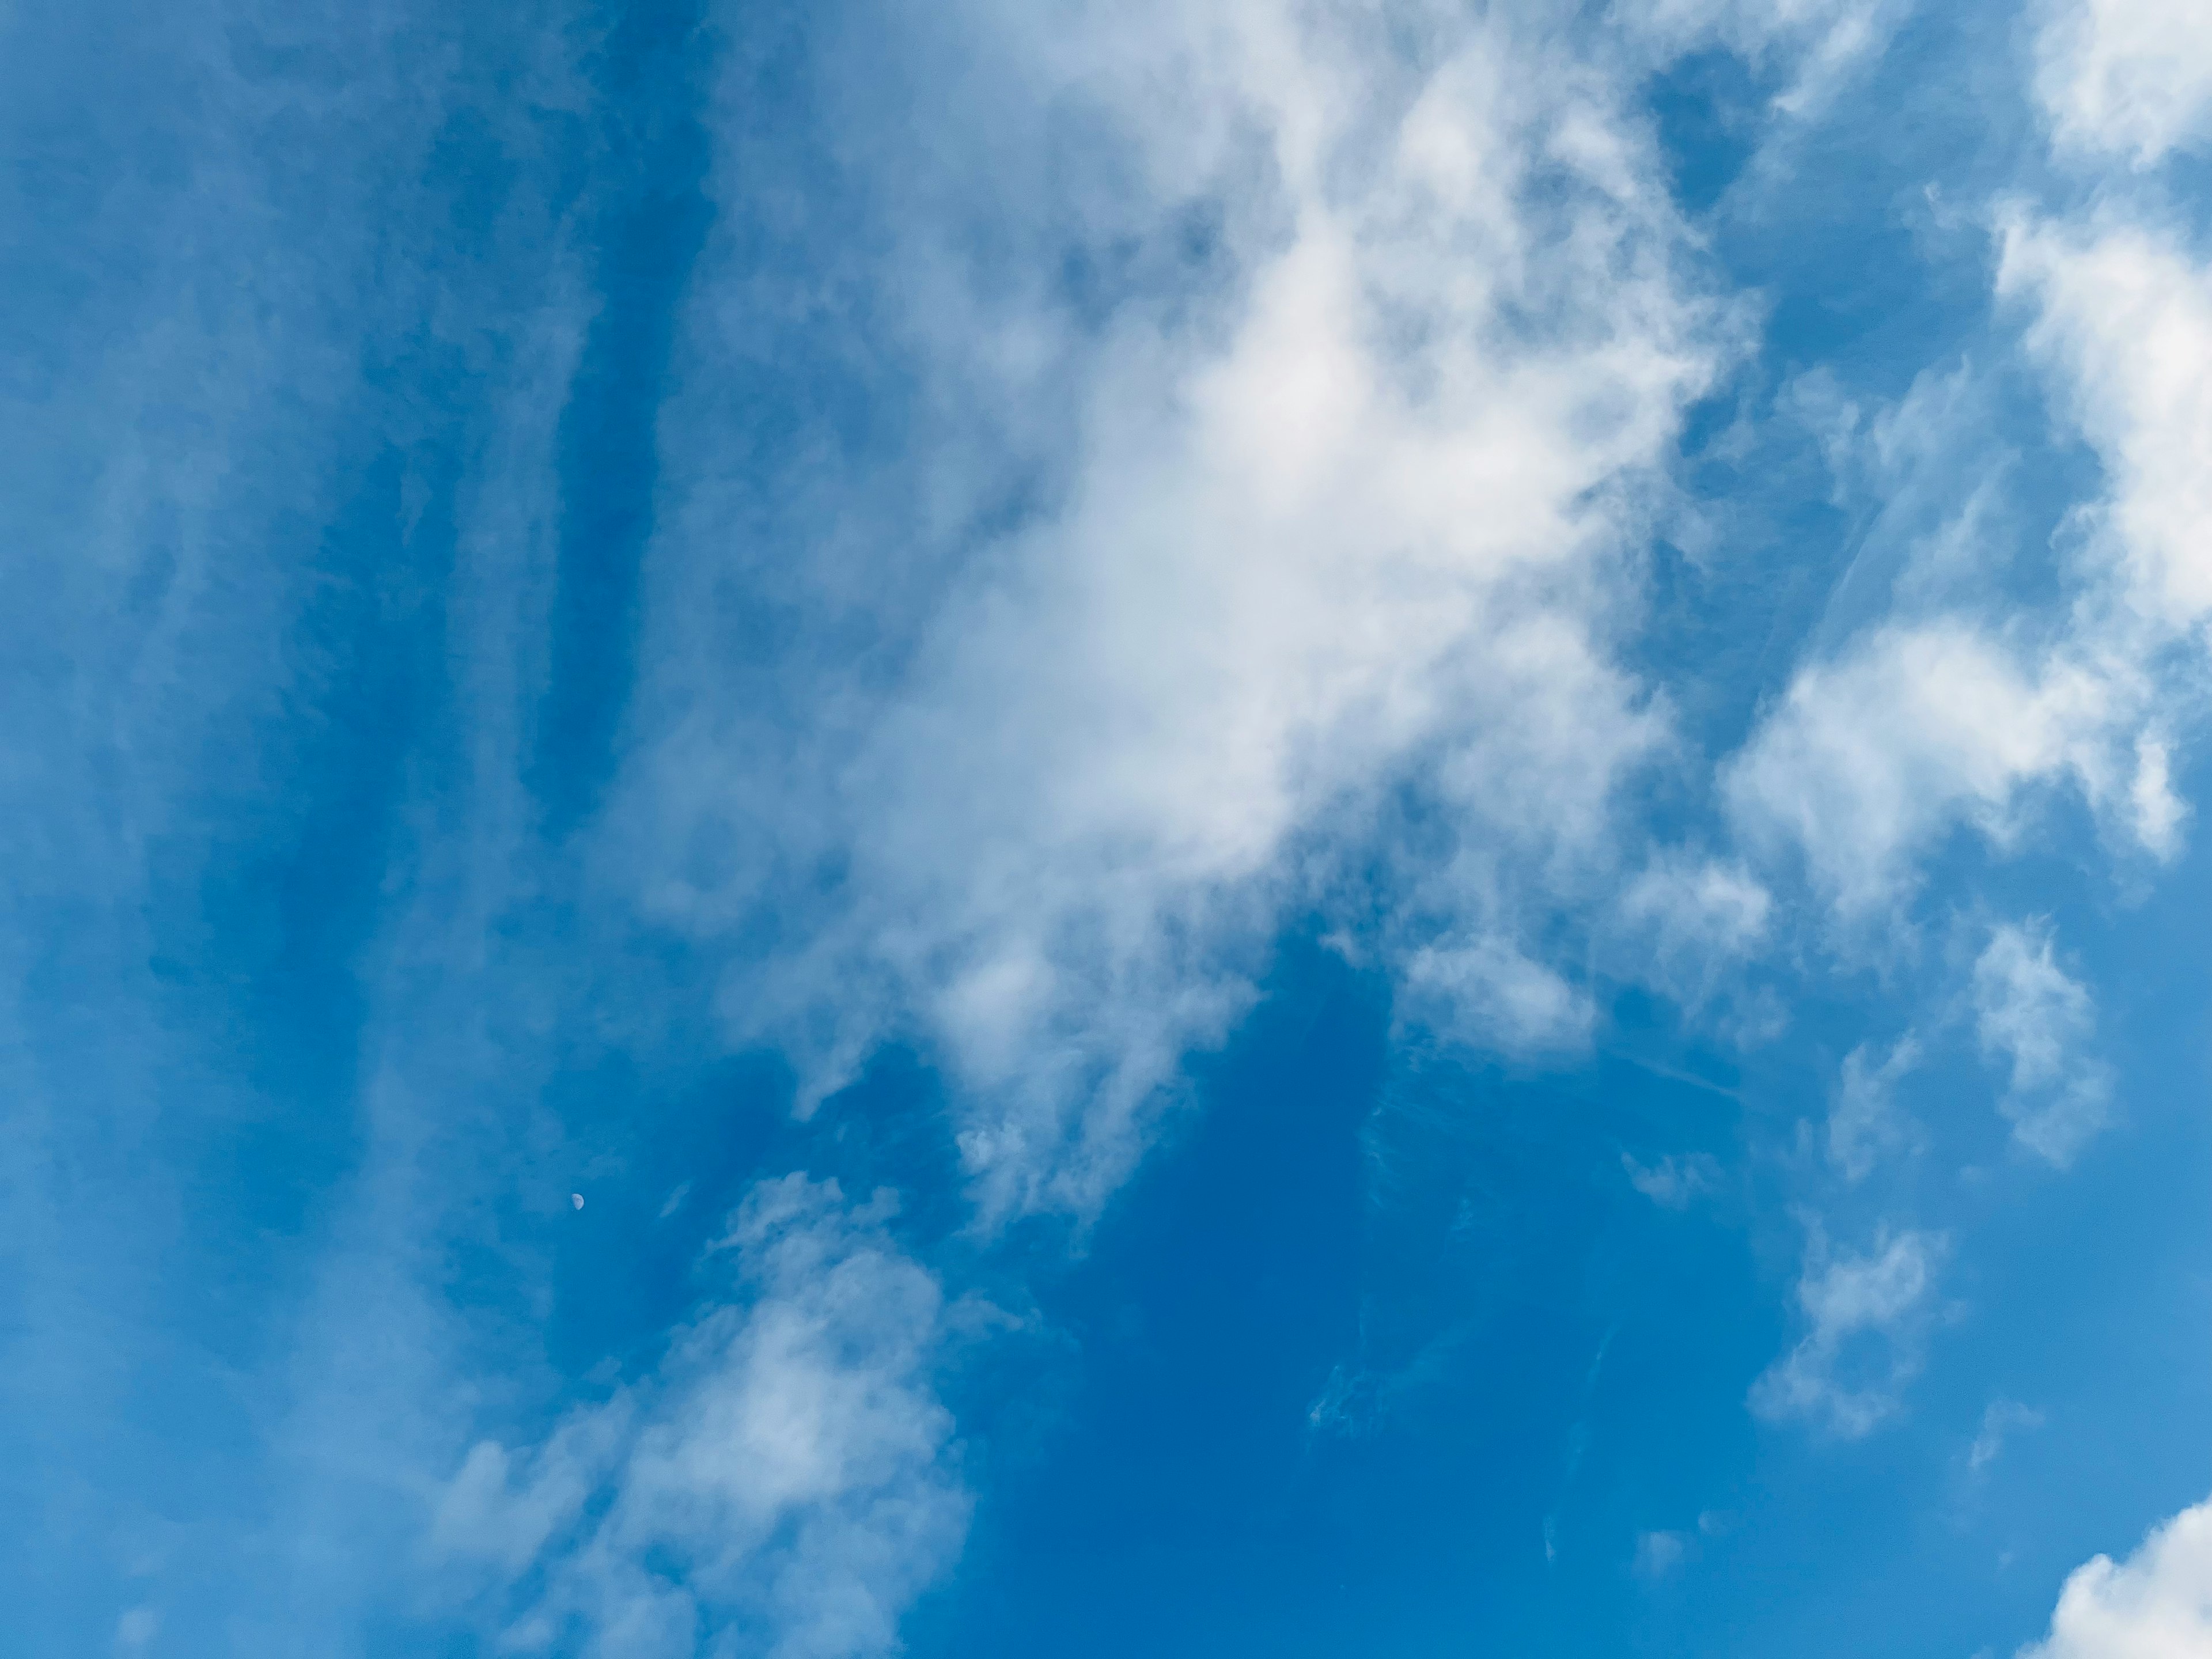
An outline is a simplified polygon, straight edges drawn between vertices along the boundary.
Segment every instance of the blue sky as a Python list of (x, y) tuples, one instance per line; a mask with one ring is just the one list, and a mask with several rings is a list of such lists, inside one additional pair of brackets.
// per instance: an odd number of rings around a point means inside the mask
[(1103, 1656), (1540, 1654), (2181, 1659), (2212, 1653), (2212, 943), (2197, 803), (2212, 786), (2212, 38), (2185, 0), (1089, 4), (140, 5), (0, 17), (5, 546), (0, 968), (0, 1606), (24, 1655)]

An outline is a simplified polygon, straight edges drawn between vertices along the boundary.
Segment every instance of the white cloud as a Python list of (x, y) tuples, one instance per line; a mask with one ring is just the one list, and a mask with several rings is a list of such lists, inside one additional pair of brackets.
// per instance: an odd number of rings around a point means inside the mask
[(1729, 972), (1767, 942), (1775, 908), (1769, 890), (1739, 863), (1692, 859), (1676, 852), (1658, 856), (1626, 887), (1618, 906), (1619, 920), (1639, 946), (1636, 953), (1654, 984), (1686, 1006), (1697, 1006), (1709, 1000)]
[(2118, 1565), (2101, 1553), (2070, 1575), (2062, 1592), (2046, 1639), (2021, 1650), (2018, 1659), (2212, 1659), (2212, 1501), (2185, 1510), (2150, 1534), (2133, 1557)]
[(2203, 137), (2212, 110), (2212, 37), (2197, 0), (2054, 0), (2036, 40), (2037, 89), (2061, 146), (2125, 155), (2139, 167)]
[(517, 1454), (491, 1441), (477, 1445), (443, 1495), (431, 1534), (434, 1549), (451, 1560), (477, 1563), (508, 1585), (537, 1571), (543, 1587), (507, 1623), (504, 1645), (532, 1651), (580, 1629), (586, 1652), (638, 1659), (758, 1652), (785, 1659), (829, 1659), (892, 1652), (903, 1608), (951, 1561), (964, 1533), (969, 1501), (951, 1463), (952, 1423), (929, 1382), (944, 1323), (939, 1285), (884, 1233), (890, 1195), (853, 1206), (836, 1187), (794, 1175), (757, 1187), (739, 1212), (728, 1243), (752, 1299), (718, 1308), (678, 1334), (656, 1376), (567, 1419), (535, 1450)]
[[(1380, 39), (1360, 7), (1229, 5), (987, 13), (998, 52), (1015, 58), (1003, 113), (1079, 110), (1104, 186), (1054, 199), (1073, 240), (1171, 251), (1208, 226), (1206, 260), (1079, 327), (1049, 293), (1005, 294), (1000, 271), (946, 276), (910, 320), (932, 392), (1038, 466), (1037, 511), (996, 538), (916, 556), (942, 579), (879, 625), (899, 641), (887, 679), (828, 681), (804, 710), (821, 728), (755, 765), (743, 731), (696, 724), (667, 732), (637, 770), (644, 887), (663, 915), (721, 927), (762, 866), (702, 881), (696, 849), (718, 841), (781, 866), (836, 869), (839, 891), (804, 949), (732, 984), (739, 1024), (798, 1051), (816, 1091), (834, 1087), (891, 1030), (927, 1040), (961, 1084), (964, 1152), (988, 1209), (1093, 1208), (1131, 1168), (1188, 1047), (1214, 1041), (1249, 1000), (1249, 980), (1282, 906), (1376, 879), (1391, 893), (1378, 948), (1459, 1035), (1521, 1048), (1579, 1041), (1587, 1001), (1528, 939), (1531, 916), (1603, 894), (1619, 782), (1666, 741), (1666, 711), (1615, 661), (1631, 554), (1679, 418), (1734, 337), (1689, 275), (1694, 255), (1626, 85), (1550, 34), (1493, 17), (1425, 12), (1415, 55)], [(680, 544), (666, 549), (655, 660), (693, 689), (721, 672), (685, 645), (723, 570), (686, 582)], [(1346, 852), (1412, 798), (1425, 828), (1378, 868)], [(1026, 203), (967, 204), (1031, 234)]]
[(1886, 622), (1856, 641), (1833, 661), (1807, 665), (1724, 772), (1724, 788), (1738, 821), (1757, 845), (1801, 848), (1814, 881), (1846, 917), (1869, 917), (1899, 902), (1918, 884), (1918, 860), (1954, 826), (1970, 823), (2002, 847), (2011, 842), (2036, 788), (2071, 783), (2094, 806), (2137, 814), (2131, 725), (2144, 697), (2140, 677), (2123, 664), (2059, 652), (2027, 654), (1965, 617)]
[(1921, 1047), (1910, 1034), (1899, 1039), (1883, 1059), (1875, 1061), (1867, 1045), (1862, 1044), (1846, 1056), (1827, 1123), (1827, 1158), (1832, 1166), (1849, 1182), (1863, 1181), (1885, 1153), (1911, 1145), (1916, 1132), (1894, 1103), (1897, 1083), (1919, 1062)]
[(1649, 1166), (1624, 1152), (1621, 1162), (1633, 1188), (1662, 1208), (1684, 1211), (1695, 1200), (1718, 1191), (1722, 1169), (1711, 1154), (1666, 1155)]
[(1552, 969), (1496, 937), (1480, 937), (1468, 944), (1445, 943), (1418, 948), (1403, 966), (1404, 1002), (1423, 1022), (1444, 1030), (1466, 1032), (1510, 1053), (1576, 1048), (1587, 1040), (1595, 1013), (1587, 997)]
[[(2075, 510), (2061, 533), (2063, 598), (2037, 610), (1977, 589), (1970, 573), (2003, 564), (2005, 526), (1988, 513), (1988, 482), (1968, 492), (1949, 525), (1906, 550), (1888, 614), (1802, 668), (1723, 775), (1738, 826), (1767, 855), (1799, 849), (1816, 884), (1846, 917), (1883, 917), (1917, 888), (1920, 860), (1961, 825), (2008, 848), (2052, 792), (2070, 791), (2088, 805), (2112, 844), (2168, 862), (2179, 854), (2190, 809), (2173, 791), (2175, 750), (2202, 700), (2202, 633), (2212, 605), (2212, 275), (2176, 237), (2106, 207), (2075, 221), (2051, 221), (2014, 208), (2000, 216), (1999, 297), (2030, 307), (2026, 345), (2047, 372), (2059, 412), (2094, 446), (2106, 475), (2104, 496)], [(1945, 448), (1965, 383), (1958, 376), (1918, 387), (1897, 413), (1868, 428), (1883, 495), (1926, 494), (1914, 457), (1942, 459), (1936, 478), (1960, 472)]]
[(2010, 1075), (2002, 1108), (2019, 1141), (2055, 1165), (2064, 1167), (2106, 1124), (2110, 1114), (2111, 1078), (2107, 1066), (2084, 1050), (2094, 1034), (2095, 1010), (2089, 991), (2059, 967), (2047, 925), (1997, 927), (1975, 967), (1973, 979), (1978, 1035), (1984, 1054), (2007, 1065)]
[(2154, 630), (2142, 643), (2153, 645), (2199, 625), (2212, 610), (2212, 546), (2203, 528), (2212, 513), (2212, 271), (2187, 252), (2174, 232), (2139, 222), (2110, 209), (2079, 220), (2053, 222), (2015, 212), (2001, 223), (2000, 295), (2034, 304), (2027, 338), (2033, 353), (2051, 371), (2063, 408), (2096, 450), (2106, 470), (2107, 499), (2086, 520), (2093, 574), (2112, 581), (2120, 617), (2085, 618), (2113, 630), (2133, 620)]
[(1814, 1229), (1796, 1296), (1808, 1328), (1800, 1342), (1759, 1378), (1750, 1395), (1753, 1411), (1768, 1419), (1802, 1418), (1845, 1438), (1864, 1436), (1898, 1410), (1900, 1389), (1919, 1370), (1919, 1326), (1946, 1241), (1940, 1236), (1911, 1230), (1885, 1237), (1865, 1255), (1836, 1255), (1818, 1228)]
[(1647, 1531), (1638, 1535), (1634, 1565), (1638, 1576), (1653, 1582), (1670, 1576), (1684, 1562), (1688, 1543), (1684, 1534), (1670, 1531)]
[(2016, 1432), (2041, 1427), (2045, 1419), (2042, 1412), (2013, 1401), (2001, 1400), (1992, 1401), (1985, 1410), (1980, 1426), (1968, 1452), (1967, 1463), (1970, 1474), (1979, 1474), (2000, 1456), (2008, 1438)]
[(2177, 796), (2172, 787), (2168, 742), (2148, 730), (2138, 735), (2136, 746), (2136, 765), (2128, 795), (2134, 833), (2142, 845), (2160, 860), (2171, 862), (2181, 851), (2183, 827), (2190, 813), (2189, 805)]

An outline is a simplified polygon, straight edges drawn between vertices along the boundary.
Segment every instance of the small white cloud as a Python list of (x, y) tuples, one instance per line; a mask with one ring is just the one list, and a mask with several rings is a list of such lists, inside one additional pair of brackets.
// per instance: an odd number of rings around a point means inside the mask
[(2106, 210), (2082, 219), (2051, 221), (2018, 214), (2002, 222), (1997, 293), (2033, 304), (2027, 338), (2031, 351), (2051, 372), (2056, 404), (2096, 450), (2107, 477), (2106, 495), (2083, 517), (2085, 570), (2108, 590), (2079, 622), (2094, 630), (2087, 641), (2115, 663), (2138, 664), (2212, 614), (2212, 562), (2205, 559), (2203, 527), (2212, 515), (2212, 270), (2192, 252), (2181, 230)]
[(2118, 1565), (2100, 1554), (2071, 1574), (2063, 1589), (2046, 1639), (2021, 1650), (2016, 1659), (2212, 1659), (2212, 1501), (2187, 1510), (2150, 1534), (2132, 1558)]
[(1899, 1040), (1878, 1062), (1871, 1060), (1869, 1046), (1863, 1044), (1847, 1054), (1827, 1123), (1827, 1157), (1829, 1164), (1849, 1182), (1863, 1179), (1885, 1153), (1911, 1144), (1915, 1132), (1894, 1102), (1898, 1081), (1917, 1064), (1921, 1050), (1916, 1039), (1909, 1034)]
[(1308, 1409), (1308, 1427), (1315, 1432), (1357, 1436), (1370, 1431), (1381, 1419), (1378, 1380), (1358, 1365), (1339, 1363), (1332, 1370), (1322, 1390)]
[(505, 1617), (507, 1645), (540, 1646), (566, 1625), (580, 1624), (604, 1651), (634, 1659), (691, 1659), (699, 1621), (740, 1622), (770, 1634), (763, 1651), (781, 1659), (853, 1659), (893, 1652), (902, 1609), (951, 1561), (965, 1530), (969, 1500), (949, 1462), (952, 1423), (929, 1382), (945, 1322), (937, 1280), (897, 1250), (882, 1228), (892, 1207), (888, 1193), (865, 1205), (848, 1204), (836, 1185), (794, 1176), (758, 1186), (742, 1206), (729, 1239), (752, 1300), (717, 1309), (678, 1335), (657, 1376), (566, 1420), (541, 1447), (518, 1454), (489, 1440), (475, 1447), (442, 1496), (430, 1537), (438, 1553), (492, 1574), (492, 1591), (535, 1580), (539, 1587)]
[(1498, 939), (1486, 937), (1468, 944), (1426, 946), (1414, 952), (1403, 970), (1409, 1003), (1425, 1024), (1518, 1054), (1577, 1048), (1587, 1042), (1595, 1015), (1588, 998), (1554, 971)]
[(1637, 1575), (1648, 1580), (1656, 1581), (1668, 1577), (1680, 1565), (1686, 1555), (1688, 1542), (1683, 1534), (1672, 1531), (1650, 1531), (1638, 1534), (1634, 1565)]
[(1724, 972), (1762, 945), (1771, 927), (1773, 903), (1770, 891), (1741, 864), (1695, 859), (1675, 854), (1656, 857), (1626, 888), (1620, 906), (1620, 916), (1633, 935), (1648, 943), (1653, 979), (1657, 987), (1686, 1003), (1702, 1002)]
[(2040, 1428), (2045, 1419), (2041, 1412), (2015, 1401), (1999, 1399), (1987, 1407), (1980, 1426), (1967, 1454), (1969, 1473), (1980, 1473), (2002, 1454), (2007, 1439), (2014, 1433)]
[(1975, 966), (1973, 984), (1978, 1034), (1984, 1054), (2009, 1066), (2008, 1086), (2001, 1105), (2020, 1142), (2057, 1167), (2064, 1167), (2109, 1121), (2112, 1077), (2105, 1064), (2084, 1052), (2094, 1032), (2095, 1012), (2089, 992), (2057, 965), (2047, 923), (1999, 926)]
[(1862, 1437), (1897, 1411), (1899, 1390), (1919, 1369), (1918, 1330), (1936, 1266), (1947, 1245), (1942, 1237), (1913, 1230), (1880, 1238), (1871, 1254), (1837, 1256), (1817, 1226), (1810, 1237), (1797, 1297), (1808, 1328), (1800, 1342), (1758, 1380), (1750, 1395), (1753, 1411), (1768, 1419), (1799, 1418), (1811, 1421), (1843, 1437)]
[(1695, 1200), (1718, 1191), (1722, 1168), (1711, 1154), (1664, 1155), (1655, 1164), (1645, 1165), (1624, 1152), (1621, 1161), (1633, 1188), (1656, 1205), (1670, 1210), (1684, 1210)]
[(2170, 862), (2181, 852), (2181, 831), (2190, 810), (2172, 790), (2169, 747), (2165, 741), (2146, 732), (2136, 741), (2136, 767), (2130, 790), (2136, 839), (2160, 861)]
[(138, 1653), (146, 1649), (158, 1632), (160, 1620), (153, 1608), (140, 1607), (126, 1610), (118, 1619), (114, 1644), (120, 1654), (127, 1655)]

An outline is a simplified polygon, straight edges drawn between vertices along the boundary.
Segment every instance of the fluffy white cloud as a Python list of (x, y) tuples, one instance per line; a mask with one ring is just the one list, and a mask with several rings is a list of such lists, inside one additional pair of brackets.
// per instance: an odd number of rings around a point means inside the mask
[(2105, 1126), (2110, 1113), (2111, 1079), (2108, 1067), (2085, 1050), (2095, 1030), (2094, 1002), (2086, 987), (2066, 974), (2055, 959), (2053, 940), (2046, 927), (2007, 925), (1997, 927), (1975, 966), (1973, 981), (1978, 1034), (1984, 1053), (2007, 1064), (2010, 1076), (2002, 1106), (2021, 1143), (2062, 1168)]
[[(1891, 612), (1801, 671), (1726, 770), (1725, 787), (1737, 821), (1755, 846), (1802, 849), (1813, 878), (1847, 916), (1880, 915), (1914, 889), (1919, 858), (1958, 825), (1973, 826), (2005, 848), (2052, 789), (2072, 790), (2091, 807), (2112, 844), (2167, 861), (2179, 855), (2190, 810), (2172, 788), (2174, 749), (2193, 723), (2203, 678), (2203, 635), (2212, 595), (2212, 270), (2189, 252), (2179, 233), (2108, 205), (2072, 221), (2009, 210), (1999, 218), (1998, 297), (2027, 311), (2027, 347), (2047, 373), (2057, 410), (2095, 449), (2106, 474), (2104, 495), (2073, 513), (2060, 537), (2063, 598), (2036, 611), (1978, 592), (1961, 573), (2002, 562), (1978, 495), (1969, 491), (1948, 528), (1910, 550)], [(1888, 492), (1899, 456), (1944, 441), (1909, 407), (1873, 431)]]
[(2112, 605), (2122, 617), (2084, 618), (2112, 630), (2132, 621), (2154, 630), (2139, 643), (2155, 646), (2166, 633), (2195, 629), (2212, 610), (2212, 541), (2203, 527), (2212, 520), (2212, 270), (2186, 250), (2176, 232), (2107, 210), (2077, 221), (2049, 221), (2016, 213), (2002, 224), (1998, 292), (2033, 306), (2029, 346), (2051, 371), (2063, 407), (2096, 449), (2107, 474), (2107, 499), (2088, 520), (2090, 571), (2116, 579)]
[[(1965, 617), (1884, 623), (1832, 660), (1806, 666), (1726, 770), (1723, 784), (1735, 817), (1756, 845), (1802, 849), (1812, 879), (1847, 917), (1879, 914), (1917, 885), (1917, 860), (1957, 824), (1972, 824), (2002, 846), (2012, 841), (2038, 788), (2071, 783), (2093, 805), (2133, 827), (2142, 819), (2135, 722), (2147, 696), (2142, 676), (2124, 662), (2063, 650), (2027, 653)], [(2172, 821), (2161, 816), (2149, 827), (2166, 845)]]
[(1946, 1242), (1941, 1236), (1911, 1230), (1882, 1237), (1867, 1255), (1837, 1254), (1817, 1227), (1814, 1229), (1796, 1296), (1808, 1328), (1799, 1343), (1758, 1379), (1750, 1396), (1753, 1410), (1768, 1419), (1803, 1418), (1843, 1437), (1863, 1437), (1898, 1410), (1899, 1390), (1919, 1370), (1919, 1327)]
[(757, 1187), (741, 1207), (727, 1242), (749, 1299), (732, 1300), (678, 1334), (657, 1376), (568, 1419), (537, 1449), (517, 1454), (491, 1441), (477, 1445), (442, 1497), (431, 1538), (441, 1555), (489, 1569), (499, 1583), (543, 1585), (507, 1623), (503, 1645), (528, 1651), (580, 1634), (585, 1652), (636, 1659), (760, 1652), (782, 1659), (833, 1659), (891, 1651), (903, 1607), (950, 1562), (964, 1533), (969, 1501), (950, 1462), (953, 1423), (929, 1383), (944, 1319), (939, 1284), (884, 1235), (890, 1195), (854, 1206), (836, 1187), (795, 1175)]
[(2057, 0), (2037, 37), (2037, 89), (2062, 146), (2124, 154), (2138, 165), (2154, 162), (2173, 149), (2203, 137), (2212, 106), (2212, 37), (2197, 0)]
[(2070, 1575), (2063, 1588), (2046, 1639), (2022, 1649), (2017, 1659), (2212, 1659), (2212, 1501), (2187, 1510), (2151, 1533), (2134, 1555), (2120, 1565), (2100, 1554)]
[[(1078, 121), (1108, 183), (1055, 198), (1078, 247), (1181, 248), (1203, 226), (1204, 258), (1079, 325), (1048, 293), (992, 299), (997, 271), (947, 276), (911, 322), (933, 395), (1040, 461), (1034, 507), (1010, 531), (943, 552), (935, 584), (893, 620), (895, 672), (867, 684), (833, 678), (810, 702), (819, 730), (772, 757), (725, 726), (672, 730), (640, 763), (638, 822), (672, 851), (641, 866), (662, 914), (717, 924), (758, 866), (702, 882), (699, 846), (775, 847), (769, 861), (838, 872), (808, 947), (732, 987), (740, 1024), (799, 1053), (817, 1091), (836, 1086), (889, 1031), (921, 1036), (963, 1085), (963, 1149), (989, 1208), (1093, 1207), (1129, 1170), (1185, 1049), (1224, 1030), (1283, 906), (1382, 881), (1392, 920), (1370, 940), (1455, 1031), (1513, 1049), (1577, 1041), (1589, 1008), (1530, 941), (1531, 916), (1599, 892), (1613, 864), (1616, 788), (1665, 741), (1666, 712), (1615, 660), (1644, 506), (1686, 403), (1705, 385), (1733, 328), (1687, 276), (1694, 257), (1626, 77), (1548, 30), (1443, 9), (1412, 8), (1418, 53), (1383, 40), (1362, 7), (1227, 4), (990, 12), (1008, 120)], [(713, 678), (684, 639), (713, 580), (663, 574), (668, 672)], [(1377, 865), (1352, 854), (1386, 817), (1400, 853)]]

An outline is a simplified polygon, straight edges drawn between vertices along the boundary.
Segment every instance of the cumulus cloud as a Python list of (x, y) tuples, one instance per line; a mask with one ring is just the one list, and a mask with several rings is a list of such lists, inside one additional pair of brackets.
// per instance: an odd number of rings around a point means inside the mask
[(1886, 1056), (1875, 1060), (1869, 1046), (1863, 1044), (1846, 1055), (1827, 1122), (1826, 1152), (1829, 1164), (1850, 1182), (1864, 1179), (1885, 1154), (1911, 1144), (1915, 1130), (1894, 1102), (1897, 1083), (1920, 1061), (1919, 1042), (1909, 1034), (1893, 1045)]
[(2212, 1659), (2212, 1501), (2187, 1510), (2152, 1532), (2130, 1559), (2118, 1565), (2101, 1553), (2072, 1573), (2063, 1589), (2046, 1638), (2021, 1650), (2018, 1659)]
[[(963, 1150), (989, 1209), (1093, 1208), (1130, 1169), (1188, 1047), (1215, 1040), (1249, 1001), (1250, 976), (1281, 908), (1358, 887), (1355, 913), (1436, 1021), (1481, 1042), (1536, 1050), (1580, 1040), (1586, 999), (1525, 935), (1559, 904), (1589, 897), (1613, 864), (1618, 787), (1666, 742), (1666, 709), (1616, 659), (1639, 526), (1685, 404), (1709, 382), (1734, 325), (1700, 294), (1692, 248), (1626, 83), (1604, 59), (1504, 17), (1413, 8), (1416, 52), (1383, 39), (1358, 6), (1065, 7), (1048, 32), (988, 13), (1020, 46), (1005, 101), (1078, 110), (1110, 186), (1079, 197), (1073, 245), (1206, 248), (1200, 261), (1079, 325), (1048, 295), (993, 304), (974, 285), (910, 323), (927, 383), (976, 421), (1019, 412), (1006, 436), (1046, 479), (1013, 527), (953, 547), (935, 586), (894, 623), (896, 672), (870, 685), (837, 681), (811, 702), (837, 715), (770, 788), (728, 730), (670, 729), (638, 767), (641, 821), (673, 853), (638, 865), (662, 915), (714, 921), (744, 882), (699, 877), (701, 844), (777, 847), (787, 866), (838, 872), (805, 947), (732, 988), (739, 1024), (798, 1051), (819, 1094), (896, 1030), (927, 1041), (962, 1084)], [(1410, 810), (1380, 865), (1348, 853)], [(671, 673), (714, 673), (672, 638)], [(1387, 924), (1372, 927), (1374, 880), (1388, 887)]]
[(2062, 147), (2121, 154), (2140, 167), (2157, 161), (2171, 151), (2203, 137), (2212, 107), (2212, 38), (2208, 38), (2202, 9), (2191, 0), (2059, 0), (2049, 6), (2036, 42), (2036, 89)]
[(892, 1651), (903, 1608), (950, 1562), (964, 1534), (969, 1501), (951, 1461), (952, 1421), (929, 1382), (945, 1316), (937, 1280), (897, 1250), (883, 1230), (890, 1196), (850, 1204), (836, 1186), (795, 1175), (757, 1187), (738, 1212), (726, 1245), (747, 1299), (734, 1299), (678, 1333), (657, 1374), (563, 1421), (539, 1447), (517, 1452), (489, 1440), (476, 1445), (442, 1495), (430, 1535), (435, 1553), (526, 1592), (505, 1616), (504, 1645), (526, 1651), (580, 1638), (583, 1652), (639, 1659), (759, 1652), (784, 1659), (836, 1659)]
[(2021, 1143), (2057, 1166), (2064, 1167), (2106, 1123), (2110, 1112), (2111, 1076), (2104, 1063), (2086, 1051), (2095, 1029), (2095, 1006), (2087, 988), (2058, 966), (2047, 924), (1999, 926), (1974, 966), (1973, 986), (1978, 1036), (1984, 1054), (2007, 1066), (2010, 1076), (2002, 1107)]
[(1901, 1390), (1920, 1368), (1919, 1328), (1946, 1242), (1942, 1236), (1910, 1230), (1883, 1237), (1864, 1255), (1835, 1252), (1817, 1226), (1811, 1236), (1796, 1297), (1808, 1328), (1798, 1344), (1758, 1379), (1750, 1396), (1753, 1410), (1766, 1419), (1804, 1419), (1841, 1437), (1862, 1437), (1897, 1411)]

